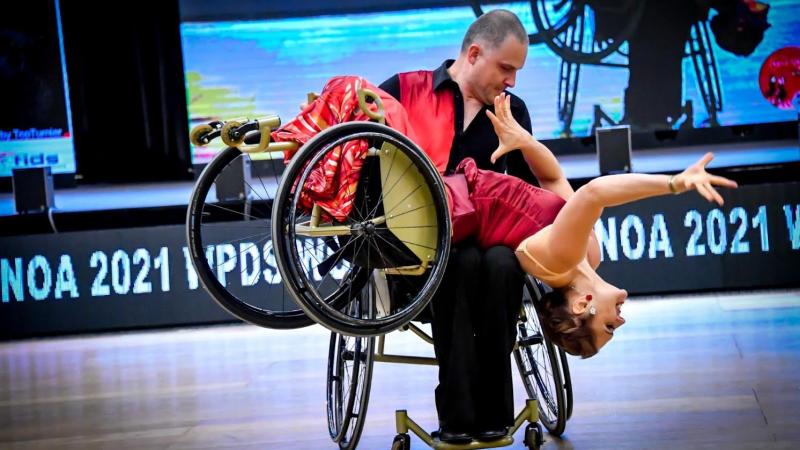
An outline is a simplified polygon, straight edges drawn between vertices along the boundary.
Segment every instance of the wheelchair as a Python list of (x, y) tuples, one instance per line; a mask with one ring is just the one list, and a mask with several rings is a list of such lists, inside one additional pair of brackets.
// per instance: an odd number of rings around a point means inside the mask
[[(538, 449), (543, 443), (543, 433), (539, 422), (554, 436), (563, 435), (567, 420), (571, 417), (573, 401), (571, 379), (566, 355), (563, 350), (553, 345), (543, 334), (536, 312), (536, 306), (547, 288), (539, 281), (529, 275), (526, 279), (521, 309), (517, 323), (518, 336), (513, 351), (515, 361), (529, 400), (516, 418), (506, 437), (492, 442), (473, 441), (466, 444), (452, 444), (439, 441), (425, 431), (409, 417), (405, 410), (396, 411), (397, 434), (393, 442), (392, 450), (408, 450), (410, 446), (410, 431), (417, 435), (423, 442), (435, 449), (469, 449), (503, 447), (514, 443), (512, 436), (527, 421), (523, 442), (530, 449)], [(374, 360), (382, 362), (436, 365), (436, 358), (390, 355), (384, 353), (384, 336), (380, 336)], [(427, 342), (433, 344), (432, 338), (411, 322), (406, 328)]]
[[(242, 320), (267, 328), (289, 329), (318, 323), (331, 330), (327, 376), (327, 416), (331, 438), (341, 449), (355, 449), (364, 426), (374, 361), (436, 364), (432, 358), (387, 355), (383, 352), (385, 335), (394, 330), (412, 330), (429, 342), (433, 340), (411, 322), (426, 308), (443, 277), (449, 253), (451, 225), (443, 179), (424, 152), (402, 134), (384, 125), (380, 97), (364, 89), (358, 93), (359, 105), (372, 121), (347, 122), (327, 127), (303, 145), (270, 142), (270, 132), (281, 125), (277, 116), (254, 120), (215, 121), (195, 127), (190, 134), (193, 145), (204, 145), (218, 137), (228, 146), (205, 167), (193, 190), (187, 213), (187, 252), (199, 283), (221, 307)], [(529, 399), (509, 435), (497, 441), (453, 445), (432, 438), (402, 411), (396, 413), (397, 433), (392, 448), (410, 449), (409, 429), (434, 448), (450, 449), (499, 447), (512, 444), (512, 434), (527, 421), (525, 445), (536, 449), (544, 442), (540, 422), (554, 435), (561, 435), (572, 410), (572, 391), (566, 356), (543, 336), (534, 307), (545, 288), (534, 279), (528, 279), (518, 325), (519, 337), (513, 353)], [(322, 208), (313, 198), (314, 181), (326, 175), (332, 160), (354, 168), (338, 186), (348, 194), (349, 209)], [(294, 152), (286, 168), (270, 154), (287, 151)], [(360, 150), (361, 159), (346, 162), (347, 148)], [(232, 178), (245, 188), (232, 194), (227, 186)]]

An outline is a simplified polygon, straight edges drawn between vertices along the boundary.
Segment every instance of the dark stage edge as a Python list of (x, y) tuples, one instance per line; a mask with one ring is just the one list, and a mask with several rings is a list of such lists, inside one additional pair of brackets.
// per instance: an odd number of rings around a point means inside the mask
[[(190, 181), (179, 182), (92, 186), (56, 190), (55, 199), (56, 208), (52, 211), (52, 223), (47, 214), (15, 215), (13, 193), (0, 193), (0, 236), (26, 235), (53, 232), (53, 224), (58, 232), (170, 225), (185, 223), (186, 210), (194, 183)], [(716, 157), (709, 167), (712, 172), (734, 179), (741, 184), (776, 183), (800, 180), (800, 147), (795, 139), (752, 143), (742, 143), (705, 146), (693, 146), (633, 151), (632, 171), (647, 173), (675, 173), (697, 160), (707, 151), (713, 151)], [(559, 160), (574, 187), (578, 187), (600, 174), (595, 154), (561, 155)]]

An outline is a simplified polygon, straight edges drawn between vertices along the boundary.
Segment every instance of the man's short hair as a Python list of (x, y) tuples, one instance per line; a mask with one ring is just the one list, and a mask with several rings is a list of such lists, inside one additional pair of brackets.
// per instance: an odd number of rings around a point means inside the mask
[(486, 13), (477, 18), (469, 27), (464, 37), (461, 48), (461, 52), (465, 52), (474, 41), (481, 41), (487, 44), (492, 48), (496, 48), (500, 46), (508, 36), (513, 36), (522, 43), (528, 44), (528, 34), (520, 20), (513, 12), (503, 9), (497, 9)]

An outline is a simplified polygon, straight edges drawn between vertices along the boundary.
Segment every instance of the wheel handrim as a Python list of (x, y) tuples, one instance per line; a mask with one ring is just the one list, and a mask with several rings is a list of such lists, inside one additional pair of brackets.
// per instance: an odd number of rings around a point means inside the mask
[[(315, 281), (309, 274), (315, 270), (304, 267), (298, 254), (296, 242), (306, 238), (298, 232), (298, 224), (306, 222), (310, 212), (299, 205), (300, 195), (287, 185), (282, 186), (280, 208), (274, 215), (286, 237), (279, 253), (278, 264), (299, 304), (309, 316), (335, 332), (354, 335), (379, 335), (400, 327), (421, 311), (440, 282), (449, 246), (449, 215), (446, 209), (439, 207), (435, 210), (437, 223), (443, 224), (442, 229), (434, 223), (426, 223), (424, 227), (433, 229), (436, 236), (438, 252), (433, 262), (422, 276), (426, 281), (409, 304), (398, 307), (391, 302), (385, 290), (378, 290), (377, 299), (388, 307), (372, 318), (353, 317), (340, 307), (330, 302), (330, 296), (337, 292), (349, 298), (360, 286), (331, 282), (330, 272)], [(385, 267), (393, 267), (392, 262), (397, 255), (390, 256), (381, 246), (401, 252), (398, 243), (387, 240), (390, 226), (376, 222), (374, 235), (366, 227), (368, 222), (378, 220), (385, 207), (383, 190), (374, 203), (364, 203), (362, 212), (355, 208), (342, 224), (350, 230), (346, 239), (337, 237), (339, 248), (333, 262), (349, 272), (357, 268), (370, 274), (379, 271), (386, 277)], [(411, 165), (397, 168), (394, 177), (404, 169), (410, 174), (414, 172), (427, 183), (417, 189), (439, 190), (438, 195), (444, 199), (442, 183), (425, 170), (426, 158), (409, 143), (393, 135), (394, 131), (381, 125), (360, 122), (338, 125), (327, 130), (334, 137), (308, 150), (308, 156), (293, 162), (298, 165), (293, 172), (293, 186), (303, 186), (319, 162), (330, 152), (347, 142), (366, 140), (375, 145), (389, 143), (396, 148), (398, 153), (411, 158)], [(354, 131), (337, 137), (335, 131)], [(392, 163), (383, 167), (391, 174)], [(368, 263), (354, 263), (360, 258)], [(359, 182), (359, 189), (368, 183)], [(438, 205), (424, 205), (433, 209)], [(284, 201), (285, 194), (292, 196)], [(401, 246), (416, 245), (412, 242)], [(361, 176), (367, 171), (366, 164)], [(316, 260), (318, 266), (324, 261)], [(356, 212), (365, 216), (357, 217)], [(418, 287), (405, 280), (411, 286)]]
[(519, 324), (518, 329), (521, 340), (520, 346), (515, 350), (515, 357), (528, 395), (532, 398), (537, 398), (541, 421), (551, 434), (559, 435), (563, 432), (566, 425), (568, 405), (566, 403), (563, 375), (569, 369), (561, 367), (562, 360), (558, 357), (557, 349), (542, 333), (533, 301), (539, 296), (538, 291), (529, 278), (526, 282), (526, 289), (530, 297), (523, 299), (523, 315)]
[[(295, 304), (291, 296), (279, 284), (277, 268), (272, 267), (272, 274), (265, 273), (267, 262), (260, 258), (256, 261), (251, 257), (256, 253), (265, 257), (271, 252), (270, 214), (281, 166), (281, 161), (270, 160), (275, 181), (258, 176), (258, 182), (245, 183), (255, 198), (219, 202), (211, 198), (212, 188), (221, 174), (231, 169), (233, 164), (250, 157), (233, 148), (226, 148), (209, 163), (195, 186), (187, 215), (187, 236), (189, 256), (199, 282), (218, 304), (238, 318), (262, 326), (273, 328), (292, 328), (312, 323)], [(262, 271), (252, 270), (252, 276), (244, 282), (235, 283), (237, 272), (226, 269), (247, 257), (254, 266), (257, 262)], [(280, 288), (280, 301), (265, 293), (271, 291), (276, 295)], [(210, 244), (214, 249), (210, 262), (207, 253)], [(229, 275), (233, 281), (233, 286), (223, 282)], [(220, 215), (231, 216), (217, 222), (208, 221), (218, 219)], [(225, 262), (216, 264), (220, 255)], [(269, 288), (257, 287), (266, 283)]]

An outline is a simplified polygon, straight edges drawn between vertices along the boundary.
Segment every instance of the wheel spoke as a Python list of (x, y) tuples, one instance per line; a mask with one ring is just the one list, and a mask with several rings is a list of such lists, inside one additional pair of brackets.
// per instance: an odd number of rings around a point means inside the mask
[[(411, 213), (428, 215), (424, 208), (442, 208), (446, 201), (438, 184), (431, 200), (415, 201), (427, 187), (426, 182), (406, 183), (411, 175), (435, 182), (437, 174), (426, 162), (422, 152), (393, 131), (376, 124), (361, 122), (332, 127), (319, 134), (298, 153), (284, 176), (292, 180), (293, 193), (287, 185), (280, 185), (275, 203), (287, 209), (281, 223), (272, 224), (274, 229), (287, 228), (289, 242), (281, 242), (282, 249), (276, 252), (281, 268), (291, 268), (298, 280), (287, 280), (287, 288), (303, 307), (332, 330), (349, 335), (366, 335), (385, 331), (399, 325), (413, 310), (408, 307), (396, 312), (384, 311), (383, 305), (394, 303), (387, 295), (375, 269), (417, 265), (417, 259), (407, 246), (432, 255), (433, 260), (446, 260), (439, 252), (448, 245), (445, 233), (430, 233), (436, 238), (429, 241), (413, 236), (388, 236), (391, 230), (431, 229), (438, 225), (432, 220), (419, 220), (419, 224), (402, 223), (397, 227), (390, 227), (382, 223), (348, 239), (347, 243), (327, 256), (327, 251), (308, 249), (314, 254), (304, 255), (293, 250), (287, 251), (298, 237), (291, 226), (300, 216), (310, 214), (301, 204), (299, 196), (319, 164), (335, 148), (363, 141), (375, 148), (391, 145), (397, 149), (391, 155), (381, 154), (378, 159), (370, 157), (364, 164), (349, 217), (339, 220), (345, 223), (361, 223), (389, 215), (400, 218)], [(392, 295), (398, 288), (409, 293), (407, 304), (416, 304), (424, 293), (421, 288), (430, 289), (431, 273), (438, 284), (443, 274), (444, 265), (431, 264), (427, 272), (417, 278), (425, 284), (419, 284), (408, 276), (388, 276), (390, 282), (400, 283), (390, 285)], [(350, 263), (345, 268), (345, 275), (351, 282), (338, 282), (342, 270), (329, 270), (318, 279), (316, 269), (339, 266), (345, 259)], [(357, 372), (348, 364), (346, 376), (358, 377), (352, 386), (368, 375)], [(359, 311), (343, 308), (355, 297), (361, 297)], [(380, 305), (380, 318), (368, 311)], [(365, 355), (357, 356), (354, 363), (363, 364)], [(359, 343), (364, 348), (370, 346), (369, 341), (364, 340)], [(418, 202), (406, 210), (405, 205), (411, 201)], [(359, 414), (359, 405), (350, 413)], [(436, 209), (437, 217), (443, 212)], [(348, 392), (351, 397), (359, 393)]]
[[(270, 271), (257, 271), (254, 264), (264, 267), (269, 249), (269, 241), (271, 234), (269, 216), (269, 200), (263, 200), (270, 197), (269, 181), (259, 177), (259, 181), (249, 180), (241, 186), (253, 192), (244, 200), (220, 201), (214, 197), (213, 192), (216, 184), (233, 169), (232, 164), (241, 163), (239, 158), (248, 158), (236, 149), (228, 147), (217, 154), (201, 173), (191, 193), (187, 222), (188, 254), (200, 284), (222, 307), (243, 320), (268, 328), (295, 328), (311, 322), (299, 308), (286, 298), (285, 288), (268, 284), (276, 280), (269, 278), (275, 273)], [(263, 275), (269, 289), (249, 288), (258, 284)], [(242, 283), (229, 281), (240, 278), (237, 274), (243, 276)], [(236, 269), (237, 261), (247, 261), (248, 264), (240, 264)], [(220, 275), (227, 275), (227, 284)], [(276, 286), (280, 291), (280, 295), (275, 290)]]
[(248, 214), (242, 213), (239, 212), (232, 209), (221, 206), (215, 203), (207, 203), (203, 206), (213, 207), (212, 206), (225, 211), (240, 215), (249, 219), (251, 218), (256, 220), (260, 220), (264, 218), (262, 218), (256, 217)]

